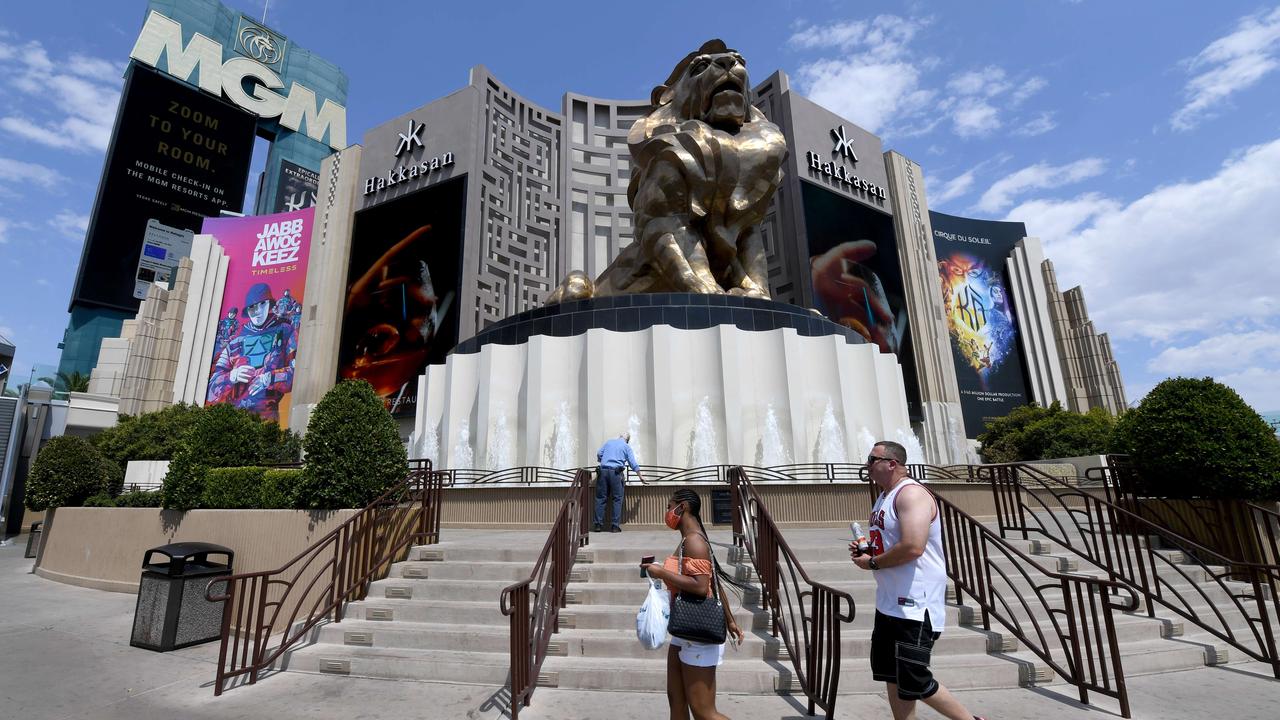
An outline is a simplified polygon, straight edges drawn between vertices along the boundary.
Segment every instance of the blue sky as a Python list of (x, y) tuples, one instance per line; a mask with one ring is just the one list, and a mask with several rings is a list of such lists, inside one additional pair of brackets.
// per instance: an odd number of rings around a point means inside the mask
[[(1014, 2), (504, 3), (373, 2), (273, 0), (267, 24), (341, 65), (350, 77), (349, 138), (356, 142), (367, 128), (465, 85), (470, 66), (480, 63), (532, 100), (557, 109), (566, 90), (609, 98), (644, 98), (677, 59), (709, 37), (722, 37), (746, 56), (755, 81), (781, 68), (791, 76), (793, 88), (862, 125), (925, 167), (932, 208), (980, 218), (1020, 220), (1043, 241), (1064, 289), (1082, 283), (1095, 325), (1111, 335), (1132, 400), (1169, 375), (1213, 376), (1233, 386), (1259, 411), (1280, 408), (1280, 5), (1243, 2), (1194, 3), (1034, 0)], [(10, 3), (0, 21), (0, 331), (20, 348), (14, 374), (25, 375), (33, 363), (56, 363), (70, 290), (114, 112), (123, 65), (144, 17), (145, 3), (138, 0)], [(260, 17), (262, 0), (229, 3)]]

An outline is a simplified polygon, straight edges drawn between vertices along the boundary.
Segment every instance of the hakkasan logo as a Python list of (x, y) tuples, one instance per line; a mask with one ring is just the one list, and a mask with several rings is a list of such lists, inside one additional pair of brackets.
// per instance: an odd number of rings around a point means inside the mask
[(265, 65), (275, 67), (283, 63), (286, 42), (283, 38), (241, 15), (240, 26), (237, 33), (237, 52)]
[(261, 232), (257, 234), (258, 241), (253, 252), (252, 267), (269, 267), (298, 261), (301, 246), (304, 221), (300, 218), (295, 220), (269, 223), (264, 226)]
[(397, 142), (393, 157), (399, 158), (407, 153), (411, 162), (388, 170), (383, 176), (366, 178), (364, 192), (366, 196), (431, 174), (452, 166), (455, 161), (454, 154), (450, 151), (434, 157), (416, 160), (412, 157), (425, 147), (423, 139), (425, 124), (411, 118), (408, 123), (407, 132), (397, 132)]

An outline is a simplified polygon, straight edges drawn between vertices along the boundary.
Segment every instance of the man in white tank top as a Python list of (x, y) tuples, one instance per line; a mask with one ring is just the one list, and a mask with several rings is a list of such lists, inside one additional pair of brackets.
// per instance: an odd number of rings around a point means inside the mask
[(872, 636), (871, 665), (874, 678), (885, 682), (894, 720), (914, 720), (916, 700), (920, 700), (950, 720), (982, 720), (968, 711), (950, 692), (934, 679), (929, 669), (932, 646), (943, 629), (945, 618), (945, 587), (947, 580), (940, 519), (932, 494), (919, 483), (908, 477), (906, 448), (896, 442), (884, 441), (875, 444), (867, 460), (869, 475), (881, 491), (872, 508), (869, 533), (870, 552), (860, 553), (855, 545), (850, 546), (852, 561), (861, 569), (873, 571), (877, 586), (875, 623)]

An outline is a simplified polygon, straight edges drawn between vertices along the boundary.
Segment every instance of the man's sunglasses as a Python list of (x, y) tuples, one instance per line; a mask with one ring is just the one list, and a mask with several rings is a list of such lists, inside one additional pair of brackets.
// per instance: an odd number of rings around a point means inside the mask
[(866, 464), (868, 467), (873, 466), (876, 462), (881, 461), (892, 461), (894, 458), (880, 457), (869, 455), (867, 458)]

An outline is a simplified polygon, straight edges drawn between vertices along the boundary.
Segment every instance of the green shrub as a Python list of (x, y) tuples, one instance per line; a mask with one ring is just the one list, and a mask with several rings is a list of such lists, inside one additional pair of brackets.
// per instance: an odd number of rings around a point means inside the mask
[(364, 381), (346, 380), (332, 388), (315, 408), (303, 441), (307, 463), (293, 491), (293, 507), (323, 509), (362, 508), (407, 474), (407, 458), (397, 425), (370, 384)]
[(83, 504), (84, 507), (117, 507), (114, 499), (108, 493), (102, 492), (86, 498)]
[(1273, 498), (1280, 494), (1280, 442), (1269, 425), (1230, 388), (1211, 379), (1172, 378), (1159, 383), (1136, 408), (1125, 413), (1117, 424), (1112, 441), (1112, 451), (1129, 454), (1132, 467), (1148, 494), (1168, 497)]
[(162, 410), (135, 416), (121, 416), (117, 424), (100, 432), (93, 437), (92, 441), (104, 455), (124, 468), (130, 460), (172, 460), (177, 452), (186, 433), (194, 424), (202, 411), (202, 407), (180, 403)]
[(147, 508), (159, 508), (162, 504), (162, 498), (161, 491), (157, 490), (153, 491), (136, 490), (133, 490), (120, 494), (114, 501), (116, 507)]
[(266, 446), (267, 435), (262, 428), (263, 422), (251, 412), (226, 405), (211, 405), (199, 412), (193, 425), (187, 430), (171, 463), (162, 487), (165, 508), (183, 511), (200, 507), (203, 496), (207, 471), (211, 468), (223, 468), (251, 466), (266, 462), (265, 458), (270, 458), (276, 450)]
[(302, 469), (269, 469), (264, 472), (261, 481), (257, 508), (265, 509), (285, 509), (292, 508), (295, 489), (302, 475)]
[(1101, 454), (1106, 453), (1115, 421), (1111, 415), (1099, 407), (1083, 414), (1067, 411), (1057, 401), (1047, 408), (1031, 405), (1018, 408), (1008, 414), (989, 423), (986, 431), (977, 437), (982, 445), (981, 453), (984, 461), (990, 463), (1020, 462)]
[(51, 439), (37, 455), (26, 483), (25, 504), (29, 509), (38, 511), (65, 506), (80, 506), (91, 496), (108, 493), (109, 489), (122, 483), (123, 477), (119, 467), (105, 457), (88, 441), (79, 437), (66, 435)]
[(212, 509), (247, 509), (259, 507), (260, 489), (265, 468), (261, 467), (236, 467), (232, 468), (211, 468), (206, 472), (201, 507)]

